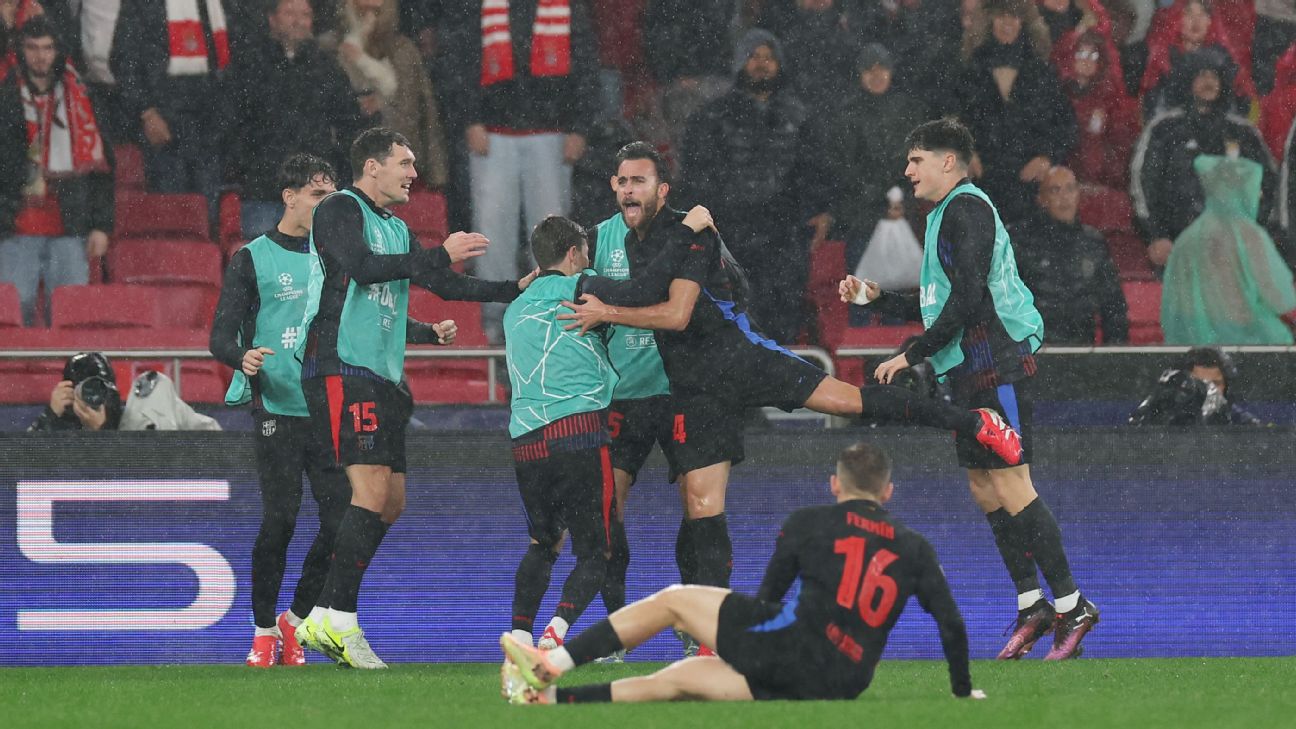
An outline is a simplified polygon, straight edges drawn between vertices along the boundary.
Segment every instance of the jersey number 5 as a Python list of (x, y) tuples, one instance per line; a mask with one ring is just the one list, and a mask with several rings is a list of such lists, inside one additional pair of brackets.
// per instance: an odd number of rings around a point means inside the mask
[(886, 549), (878, 549), (865, 568), (865, 558), (866, 540), (862, 537), (848, 537), (834, 541), (834, 553), (845, 555), (846, 559), (837, 595), (837, 603), (847, 609), (853, 608), (858, 597), (858, 608), (861, 617), (869, 627), (878, 628), (885, 622), (897, 599), (898, 587), (894, 579), (883, 573), (899, 556)]

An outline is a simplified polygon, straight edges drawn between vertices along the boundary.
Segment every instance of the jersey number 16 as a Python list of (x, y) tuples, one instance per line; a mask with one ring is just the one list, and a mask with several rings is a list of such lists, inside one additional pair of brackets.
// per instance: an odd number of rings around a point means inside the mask
[(848, 610), (855, 605), (857, 598), (860, 616), (869, 627), (877, 628), (884, 624), (897, 599), (898, 587), (894, 579), (883, 573), (899, 556), (886, 549), (878, 549), (865, 568), (865, 558), (866, 540), (862, 537), (848, 537), (834, 541), (834, 553), (845, 555), (846, 559), (837, 595), (837, 603)]

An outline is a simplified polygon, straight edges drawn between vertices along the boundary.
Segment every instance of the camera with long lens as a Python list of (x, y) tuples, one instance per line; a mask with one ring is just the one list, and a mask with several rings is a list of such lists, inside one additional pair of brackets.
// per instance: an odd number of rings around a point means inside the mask
[(99, 409), (106, 404), (110, 391), (116, 388), (103, 377), (93, 376), (79, 382), (74, 389), (75, 397), (91, 409)]

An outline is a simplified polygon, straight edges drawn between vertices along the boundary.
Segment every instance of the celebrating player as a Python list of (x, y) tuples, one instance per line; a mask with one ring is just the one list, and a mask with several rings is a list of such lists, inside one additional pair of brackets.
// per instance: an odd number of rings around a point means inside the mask
[(585, 337), (564, 330), (556, 319), (564, 301), (577, 296), (589, 264), (586, 230), (566, 218), (550, 216), (537, 225), (531, 236), (531, 253), (542, 272), (527, 290), (508, 307), (504, 315), (506, 353), (512, 385), (510, 432), (519, 490), (527, 519), (531, 544), (517, 569), (512, 622), (513, 636), (531, 646), (534, 618), (549, 584), (551, 571), (560, 550), (564, 528), (570, 531), (576, 564), (565, 582), (557, 610), (542, 636), (542, 647), (560, 646), (569, 628), (603, 586), (612, 539), (614, 485), (608, 445), (607, 410), (617, 379), (603, 339), (597, 336)]
[[(951, 118), (921, 124), (908, 135), (908, 175), (917, 197), (937, 203), (928, 216), (919, 296), (882, 292), (877, 284), (850, 276), (838, 286), (842, 300), (875, 307), (890, 315), (922, 320), (927, 331), (902, 353), (882, 363), (874, 373), (878, 382), (890, 382), (896, 373), (928, 358), (937, 374), (952, 382), (955, 402), (968, 407), (993, 408), (1020, 433), (1023, 453), (1017, 461), (983, 451), (962, 433), (955, 442), (960, 465), (968, 469), (971, 494), (987, 517), (1003, 560), (1018, 590), (1018, 616), (1014, 633), (998, 657), (1019, 660), (1051, 629), (1055, 640), (1045, 660), (1061, 660), (1079, 655), (1080, 642), (1099, 620), (1098, 609), (1081, 595), (1073, 578), (1056, 519), (1034, 488), (1030, 474), (1032, 407), (1029, 383), (1037, 368), (1033, 354), (1042, 344), (1044, 326), (1031, 294), (1018, 275), (1010, 239), (992, 202), (966, 175), (974, 144), (968, 129)], [(1040, 588), (1036, 566), (1047, 581), (1056, 603), (1049, 605)]]
[[(504, 633), (500, 644), (507, 658), (502, 668), (502, 689), (512, 703), (640, 702), (678, 700), (853, 699), (869, 686), (890, 632), (912, 594), (936, 620), (955, 697), (985, 696), (971, 687), (966, 629), (933, 548), (922, 536), (899, 523), (882, 507), (893, 495), (890, 460), (882, 450), (861, 442), (842, 451), (829, 484), (837, 504), (800, 509), (785, 520), (757, 597), (752, 598), (719, 587), (674, 586), (624, 608), (554, 650), (539, 650)], [(566, 672), (619, 648), (633, 648), (671, 625), (693, 635), (716, 651), (717, 656), (687, 658), (649, 676), (622, 679), (609, 684), (556, 688), (551, 684)], [(786, 604), (779, 603), (791, 587), (793, 591)]]
[(316, 257), (309, 281), (302, 378), (312, 425), (333, 448), (333, 459), (344, 466), (351, 486), (351, 500), (339, 527), (331, 570), (320, 597), (297, 632), (300, 643), (356, 668), (377, 669), (387, 667), (369, 646), (355, 616), (363, 572), (405, 504), (405, 429), (412, 406), (410, 394), (401, 388), (406, 340), (431, 343), (443, 337), (436, 325), (422, 325), (407, 318), (408, 291), (411, 282), (447, 299), (510, 302), (530, 283), (534, 273), (517, 282), (486, 282), (449, 271), (450, 264), (480, 255), (489, 242), (480, 234), (458, 232), (449, 236), (441, 247), (424, 249), (387, 206), (408, 203), (410, 187), (417, 175), (409, 143), (402, 135), (384, 128), (372, 128), (359, 135), (350, 149), (354, 184), (324, 199), (316, 209), (310, 247)]
[[(650, 263), (626, 282), (601, 277), (585, 282), (583, 303), (567, 303), (574, 312), (559, 316), (584, 330), (606, 323), (656, 330), (658, 347), (671, 388), (672, 470), (679, 475), (691, 528), (687, 537), (694, 557), (694, 580), (699, 583), (727, 587), (733, 556), (723, 507), (730, 468), (744, 458), (742, 430), (746, 408), (771, 405), (787, 410), (804, 407), (832, 415), (877, 416), (953, 430), (999, 452), (1008, 461), (1020, 457), (1017, 435), (991, 410), (967, 411), (940, 404), (897, 386), (872, 386), (864, 389), (842, 382), (760, 334), (746, 312), (747, 285), (744, 274), (721, 241), (705, 209), (697, 208), (686, 215), (666, 207), (663, 185), (659, 180), (657, 194), (647, 195), (632, 184), (620, 195), (623, 209), (634, 214), (636, 228), (648, 231), (644, 239), (659, 246)], [(640, 160), (637, 170), (621, 165), (630, 177), (646, 177), (654, 163)]]
[[(304, 314), (310, 267), (308, 236), (314, 209), (325, 196), (335, 191), (336, 173), (330, 164), (314, 155), (297, 154), (285, 161), (278, 172), (284, 212), (276, 227), (257, 238), (232, 256), (223, 284), (210, 335), (210, 349), (217, 359), (236, 370), (225, 401), (232, 406), (253, 402), (255, 453), (262, 499), (262, 523), (253, 548), (251, 597), (255, 629), (253, 644), (245, 661), (249, 666), (303, 665), (306, 658), (294, 632), (314, 604), (327, 576), (335, 535), (350, 495), (345, 473), (332, 457), (330, 444), (311, 433), (306, 402), (302, 393), (300, 363), (291, 353)], [(290, 609), (276, 616), (276, 606), (302, 495), (302, 472), (309, 477), (312, 494), (319, 507), (319, 529), (305, 559)]]

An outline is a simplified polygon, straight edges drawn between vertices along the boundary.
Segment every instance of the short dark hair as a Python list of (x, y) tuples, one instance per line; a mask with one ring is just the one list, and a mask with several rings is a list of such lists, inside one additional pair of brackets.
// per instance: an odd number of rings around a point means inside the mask
[(905, 152), (916, 150), (936, 152), (953, 152), (962, 165), (970, 164), (974, 151), (974, 141), (970, 129), (953, 117), (946, 117), (926, 122), (911, 130), (905, 140)]
[(337, 175), (333, 166), (327, 161), (320, 157), (306, 153), (299, 153), (291, 156), (282, 163), (278, 171), (278, 190), (291, 189), (298, 190), (310, 184), (318, 177), (322, 177), (331, 182), (337, 184)]
[(18, 37), (22, 40), (50, 37), (55, 41), (55, 46), (61, 50), (62, 46), (60, 37), (52, 21), (46, 16), (42, 14), (33, 17), (26, 21), (18, 30)]
[(623, 162), (629, 160), (651, 160), (654, 164), (659, 183), (670, 183), (670, 171), (662, 156), (652, 144), (644, 141), (634, 141), (622, 147), (614, 157), (615, 167), (617, 171)]
[(352, 143), (350, 151), (350, 159), (353, 177), (359, 178), (363, 173), (366, 160), (373, 159), (381, 164), (391, 155), (391, 148), (394, 143), (408, 148), (412, 148), (408, 139), (398, 132), (384, 127), (373, 127), (362, 132)]
[(588, 233), (581, 225), (565, 217), (557, 215), (550, 215), (537, 224), (533, 230), (530, 239), (531, 253), (538, 266), (543, 269), (549, 268), (561, 262), (571, 248), (580, 246), (588, 243)]
[(1231, 380), (1235, 378), (1237, 373), (1236, 368), (1231, 356), (1218, 347), (1195, 347), (1188, 350), (1184, 357), (1184, 369), (1190, 370), (1195, 367), (1215, 368), (1220, 370), (1224, 377), (1225, 385), (1231, 384)]
[(883, 490), (891, 479), (892, 462), (886, 452), (877, 446), (864, 442), (859, 442), (844, 449), (839, 456), (837, 463), (838, 476), (844, 487), (848, 491), (880, 496)]

